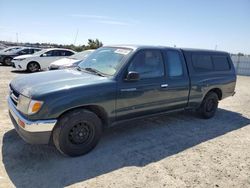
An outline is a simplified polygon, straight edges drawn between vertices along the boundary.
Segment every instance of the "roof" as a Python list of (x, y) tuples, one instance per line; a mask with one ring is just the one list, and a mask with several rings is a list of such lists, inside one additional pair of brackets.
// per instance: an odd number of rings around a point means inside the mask
[(193, 52), (204, 52), (219, 53), (227, 53), (229, 52), (221, 51), (207, 49), (202, 49), (188, 48), (180, 48), (184, 51)]
[(141, 49), (151, 48), (154, 49), (174, 49), (186, 51), (191, 52), (203, 52), (220, 53), (228, 53), (224, 51), (211, 50), (207, 49), (202, 49), (186, 48), (178, 48), (165, 46), (161, 46), (147, 45), (110, 45), (108, 46), (103, 46), (106, 47), (115, 47), (126, 48), (130, 48), (134, 50)]
[(121, 45), (113, 45), (103, 46), (106, 47), (115, 47), (126, 48), (130, 48), (134, 50), (139, 49), (153, 48), (154, 49), (164, 49), (168, 48), (177, 49), (175, 48), (165, 46), (161, 46), (147, 45), (137, 45), (133, 44), (131, 45), (123, 44)]
[(73, 50), (65, 48), (45, 48), (45, 50), (65, 50), (75, 52)]

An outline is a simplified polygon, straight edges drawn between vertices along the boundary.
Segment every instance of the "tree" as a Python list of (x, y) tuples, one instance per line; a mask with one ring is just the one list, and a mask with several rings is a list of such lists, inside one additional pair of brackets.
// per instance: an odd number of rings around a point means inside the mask
[(99, 42), (99, 39), (94, 39), (96, 40), (90, 39), (88, 39), (88, 46), (87, 44), (86, 49), (96, 49), (103, 46), (103, 44), (100, 40)]

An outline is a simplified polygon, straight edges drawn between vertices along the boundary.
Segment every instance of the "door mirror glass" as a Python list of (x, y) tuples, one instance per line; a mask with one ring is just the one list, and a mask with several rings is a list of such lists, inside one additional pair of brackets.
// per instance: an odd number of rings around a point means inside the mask
[(141, 78), (140, 77), (139, 73), (134, 71), (129, 71), (131, 72), (128, 72), (126, 79), (126, 81), (137, 81)]

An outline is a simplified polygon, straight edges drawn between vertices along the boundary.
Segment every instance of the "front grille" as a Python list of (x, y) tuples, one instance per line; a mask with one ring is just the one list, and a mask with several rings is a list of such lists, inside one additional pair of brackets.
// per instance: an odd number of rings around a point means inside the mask
[(15, 105), (17, 105), (19, 96), (20, 95), (10, 84), (10, 95), (11, 99)]

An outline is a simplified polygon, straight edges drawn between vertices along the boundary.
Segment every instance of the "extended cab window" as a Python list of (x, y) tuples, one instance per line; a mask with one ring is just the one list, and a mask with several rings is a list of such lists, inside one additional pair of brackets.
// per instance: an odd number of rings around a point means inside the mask
[(210, 55), (209, 55), (196, 54), (192, 55), (192, 60), (193, 66), (196, 71), (200, 71), (205, 72), (212, 71), (213, 69), (213, 65), (212, 60)]
[(216, 71), (221, 71), (230, 70), (230, 65), (226, 56), (212, 56), (213, 61), (214, 65)]
[(146, 51), (141, 51), (137, 53), (131, 62), (130, 66), (129, 64), (128, 72), (130, 71), (134, 71), (139, 73), (141, 79), (150, 78), (162, 77), (164, 74), (164, 66), (162, 56), (160, 51), (154, 50), (144, 50)]
[(182, 76), (183, 74), (182, 61), (180, 55), (178, 51), (170, 50), (171, 51), (167, 51), (167, 55), (168, 75), (171, 77), (175, 77)]

